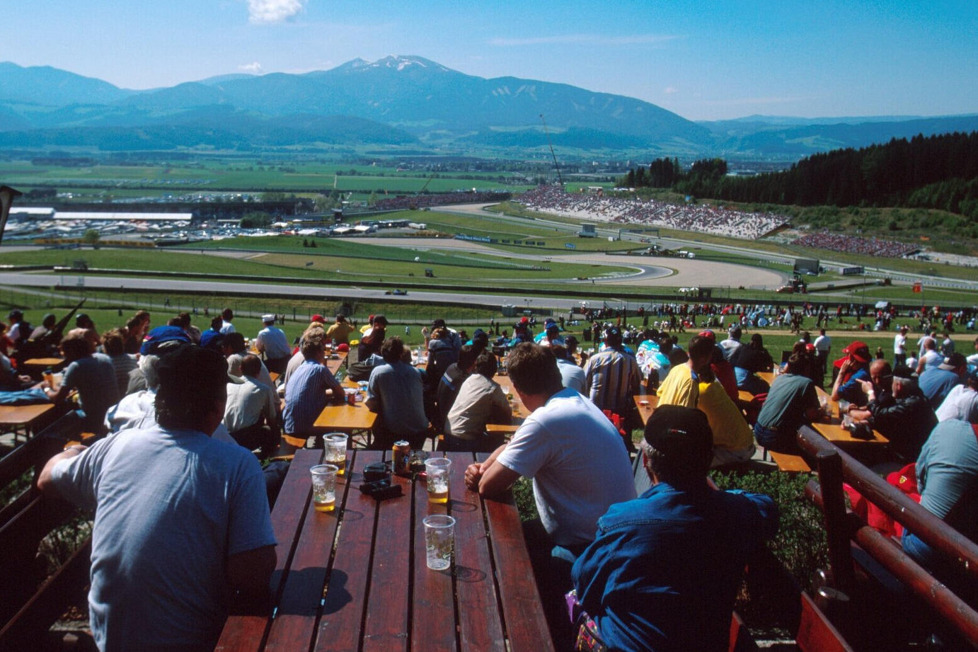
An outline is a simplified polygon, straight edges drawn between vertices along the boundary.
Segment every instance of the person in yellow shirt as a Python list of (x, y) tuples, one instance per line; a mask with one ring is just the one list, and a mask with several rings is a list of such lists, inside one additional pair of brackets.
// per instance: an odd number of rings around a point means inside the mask
[(755, 452), (753, 432), (740, 410), (727, 394), (710, 369), (705, 369), (699, 373), (697, 408), (706, 414), (713, 434), (713, 457), (711, 468), (733, 464), (737, 464), (749, 461)]
[(689, 357), (686, 363), (674, 366), (658, 389), (659, 405), (677, 405), (696, 409), (699, 396), (698, 375), (704, 368), (708, 370), (715, 343), (708, 337), (697, 335), (691, 339), (687, 349)]

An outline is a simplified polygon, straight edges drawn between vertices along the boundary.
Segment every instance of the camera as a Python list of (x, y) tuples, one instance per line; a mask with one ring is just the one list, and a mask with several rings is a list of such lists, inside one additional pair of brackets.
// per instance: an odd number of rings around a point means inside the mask
[(369, 483), (384, 480), (390, 481), (391, 473), (390, 469), (387, 463), (381, 462), (374, 462), (376, 463), (367, 464), (363, 470), (363, 476), (365, 481)]
[(374, 498), (379, 501), (403, 495), (401, 485), (392, 485), (389, 477), (384, 479), (367, 482), (362, 483), (359, 488), (361, 492)]

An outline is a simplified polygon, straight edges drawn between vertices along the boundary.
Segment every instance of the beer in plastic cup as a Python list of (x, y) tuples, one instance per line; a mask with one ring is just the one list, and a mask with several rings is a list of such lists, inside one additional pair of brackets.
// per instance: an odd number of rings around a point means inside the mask
[(436, 514), (427, 516), (423, 520), (425, 540), (426, 562), (428, 568), (434, 570), (446, 570), (451, 567), (454, 551), (454, 531), (455, 519), (447, 515)]
[(341, 476), (345, 475), (348, 435), (340, 433), (330, 433), (324, 437), (325, 449), (325, 462), (329, 464), (337, 467), (337, 474)]
[(331, 464), (324, 464), (311, 467), (310, 471), (312, 480), (313, 498), (315, 509), (322, 512), (331, 512), (335, 509), (337, 467)]
[(430, 458), (424, 462), (427, 479), (427, 488), (429, 503), (444, 504), (448, 502), (451, 460), (447, 458)]

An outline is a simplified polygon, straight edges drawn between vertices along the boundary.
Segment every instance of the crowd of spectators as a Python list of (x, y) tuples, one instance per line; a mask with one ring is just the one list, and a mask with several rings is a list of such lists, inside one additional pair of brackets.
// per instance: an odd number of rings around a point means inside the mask
[(540, 186), (519, 196), (516, 201), (533, 210), (554, 213), (568, 217), (626, 225), (653, 226), (747, 239), (757, 239), (789, 223), (786, 217), (769, 213), (750, 213), (701, 204), (676, 205), (652, 199), (647, 200), (618, 198), (589, 193), (571, 194), (556, 186)]
[(406, 196), (400, 196), (378, 200), (372, 207), (377, 210), (401, 210), (469, 203), (496, 203), (510, 199), (510, 193), (486, 191), (472, 191), (470, 192), (463, 192), (432, 194), (425, 194)]
[(873, 237), (861, 237), (848, 235), (821, 230), (817, 232), (807, 234), (792, 241), (792, 245), (822, 249), (844, 253), (848, 253), (888, 258), (893, 258), (906, 256), (917, 251), (918, 247), (895, 241), (885, 240)]

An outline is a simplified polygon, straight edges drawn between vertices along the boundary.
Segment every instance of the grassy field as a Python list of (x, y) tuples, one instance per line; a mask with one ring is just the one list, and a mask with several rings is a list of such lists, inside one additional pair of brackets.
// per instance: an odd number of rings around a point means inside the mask
[[(396, 284), (415, 280), (429, 283), (435, 288), (459, 284), (471, 288), (474, 281), (485, 287), (504, 282), (510, 285), (519, 281), (554, 282), (580, 276), (598, 276), (618, 272), (617, 268), (607, 266), (526, 261), (482, 255), (444, 253), (437, 251), (412, 251), (395, 248), (374, 246), (355, 242), (323, 239), (315, 249), (302, 247), (302, 238), (294, 237), (272, 239), (277, 253), (260, 254), (244, 259), (221, 256), (201, 255), (193, 251), (214, 251), (220, 242), (178, 251), (155, 250), (100, 249), (93, 250), (8, 252), (0, 255), (0, 264), (70, 266), (76, 261), (84, 260), (90, 268), (234, 275), (246, 283), (249, 277), (292, 277), (336, 282), (338, 277), (354, 281), (358, 279)], [(437, 281), (425, 281), (425, 269), (434, 269)], [(261, 239), (244, 238), (242, 243), (261, 248), (252, 241)]]
[(418, 193), (427, 183), (428, 192), (446, 192), (474, 188), (518, 191), (531, 187), (523, 181), (515, 180), (511, 174), (496, 172), (444, 173), (433, 175), (423, 170), (405, 171), (393, 166), (300, 162), (274, 163), (248, 162), (202, 157), (193, 163), (146, 165), (108, 165), (98, 164), (68, 167), (51, 164), (34, 164), (29, 161), (7, 161), (0, 163), (0, 174), (8, 184), (26, 188), (37, 186), (56, 186), (62, 191), (77, 189), (105, 188), (116, 192), (135, 189), (162, 190), (173, 193), (180, 193), (192, 190), (232, 190), (259, 194), (266, 189), (296, 192), (327, 192), (331, 190), (363, 192)]

